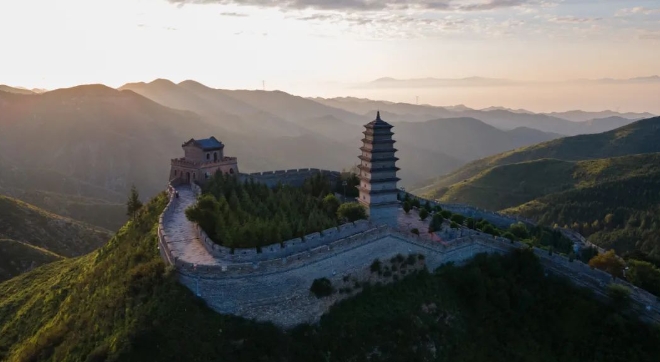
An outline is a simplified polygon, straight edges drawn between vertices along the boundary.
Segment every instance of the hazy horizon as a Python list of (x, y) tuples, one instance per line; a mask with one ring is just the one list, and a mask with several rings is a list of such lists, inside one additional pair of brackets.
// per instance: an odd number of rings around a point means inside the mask
[[(557, 0), (363, 0), (337, 1), (291, 0), (280, 1), (246, 0), (7, 0), (0, 3), (0, 31), (6, 35), (2, 48), (8, 56), (0, 58), (0, 69), (12, 69), (0, 76), (0, 84), (51, 89), (98, 83), (118, 87), (126, 83), (161, 78), (177, 81), (192, 79), (218, 89), (261, 89), (263, 80), (268, 90), (276, 89), (307, 97), (332, 97), (349, 96), (412, 103), (419, 102), (442, 106), (462, 104), (475, 108), (498, 106), (527, 109), (537, 112), (563, 111), (573, 109), (660, 113), (657, 97), (660, 82), (641, 85), (579, 85), (549, 84), (576, 79), (627, 78), (660, 75), (660, 5), (657, 0), (587, 0), (578, 2)], [(429, 77), (455, 79), (477, 76), (549, 83), (524, 86), (372, 89), (354, 87), (383, 77), (409, 79)]]

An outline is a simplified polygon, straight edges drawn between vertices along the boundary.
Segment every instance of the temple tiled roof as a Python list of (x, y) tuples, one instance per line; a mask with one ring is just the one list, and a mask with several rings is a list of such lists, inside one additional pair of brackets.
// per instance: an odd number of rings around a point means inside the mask
[(212, 137), (204, 139), (200, 139), (198, 140), (192, 139), (183, 144), (184, 147), (193, 144), (198, 147), (205, 151), (217, 150), (224, 148), (224, 144), (216, 139), (213, 135)]
[(382, 128), (383, 129), (390, 129), (394, 126), (392, 126), (388, 123), (382, 120), (380, 116), (380, 112), (378, 110), (376, 120), (370, 122), (364, 126), (368, 129), (374, 129), (374, 128), (378, 129)]

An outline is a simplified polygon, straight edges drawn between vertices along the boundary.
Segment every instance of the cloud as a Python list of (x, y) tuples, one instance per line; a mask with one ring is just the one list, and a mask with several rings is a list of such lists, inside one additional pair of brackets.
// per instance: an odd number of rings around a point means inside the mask
[(248, 17), (248, 14), (233, 12), (223, 12), (219, 14), (222, 16), (233, 17)]
[(602, 18), (581, 17), (567, 16), (562, 16), (558, 17), (552, 17), (547, 20), (554, 23), (568, 23), (572, 24), (589, 23), (602, 20)]
[(639, 39), (644, 40), (660, 40), (660, 32), (656, 32), (654, 33), (650, 32), (648, 33), (647, 33), (639, 35)]
[(419, 0), (169, 0), (169, 2), (180, 5), (189, 4), (210, 4), (233, 5), (243, 5), (260, 7), (277, 8), (284, 10), (302, 10), (306, 9), (348, 11), (373, 11), (413, 9), (426, 10), (469, 11), (483, 11), (532, 5), (547, 6), (549, 2), (544, 0)]
[(623, 17), (637, 15), (645, 15), (660, 14), (660, 8), (652, 8), (638, 7), (634, 7), (632, 8), (627, 8), (621, 9), (616, 12), (615, 16), (619, 17)]

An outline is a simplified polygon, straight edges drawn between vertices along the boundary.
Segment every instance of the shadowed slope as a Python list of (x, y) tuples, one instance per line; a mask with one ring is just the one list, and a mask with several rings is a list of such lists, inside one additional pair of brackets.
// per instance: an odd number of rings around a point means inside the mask
[(19, 241), (8, 239), (0, 239), (0, 282), (11, 278), (40, 266), (46, 264), (62, 259), (62, 257), (47, 250), (30, 245)]

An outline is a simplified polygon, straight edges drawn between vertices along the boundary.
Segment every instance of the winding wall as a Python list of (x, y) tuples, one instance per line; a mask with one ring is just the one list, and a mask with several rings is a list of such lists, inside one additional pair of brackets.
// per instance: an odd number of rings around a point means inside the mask
[[(291, 244), (291, 248), (241, 255), (241, 251), (230, 256), (225, 253), (214, 254), (197, 227), (185, 219), (182, 211), (194, 202), (194, 190), (187, 185), (170, 187), (170, 201), (159, 221), (159, 248), (164, 260), (175, 266), (181, 283), (207, 302), (210, 307), (221, 313), (237, 315), (262, 321), (269, 321), (284, 327), (291, 327), (301, 323), (317, 321), (337, 299), (327, 298), (318, 299), (308, 291), (314, 279), (324, 277), (331, 279), (334, 284), (340, 284), (345, 275), (368, 277), (368, 268), (374, 259), (387, 260), (399, 254), (423, 254), (427, 268), (432, 270), (448, 262), (462, 263), (480, 253), (505, 253), (527, 245), (465, 229), (460, 238), (444, 243), (433, 242), (386, 226), (376, 226), (366, 223), (358, 223), (347, 227), (344, 235), (339, 229), (326, 240), (312, 239)], [(612, 281), (610, 276), (599, 270), (593, 270), (581, 262), (572, 262), (558, 255), (549, 255), (546, 251), (534, 249), (548, 272), (567, 277), (576, 284), (594, 290), (597, 295), (605, 296), (607, 287)], [(634, 307), (646, 321), (660, 322), (660, 305), (656, 297), (624, 282), (616, 281), (631, 288)], [(175, 189), (180, 197), (173, 197)], [(206, 254), (200, 258), (197, 252)], [(194, 250), (194, 255), (185, 254)]]

